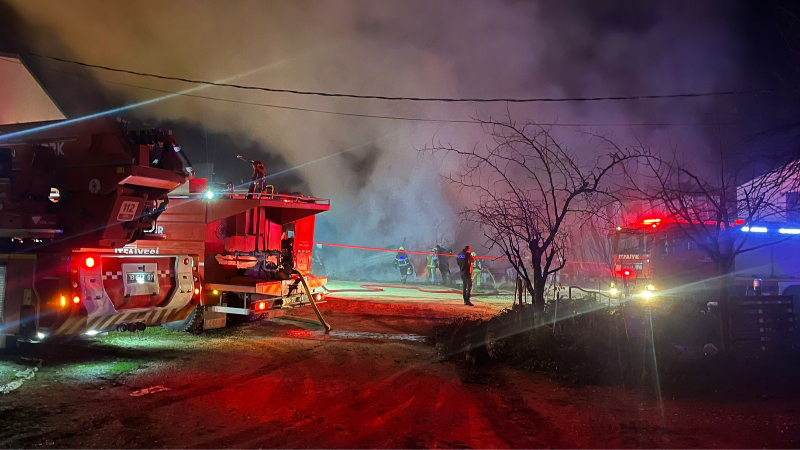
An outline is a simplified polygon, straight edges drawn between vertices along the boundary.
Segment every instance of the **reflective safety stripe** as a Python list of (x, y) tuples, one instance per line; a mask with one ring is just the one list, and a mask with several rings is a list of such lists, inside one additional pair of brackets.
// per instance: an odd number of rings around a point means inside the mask
[(60, 335), (63, 334), (66, 328), (70, 326), (75, 319), (73, 318), (69, 318), (52, 334), (56, 335)]
[(81, 317), (69, 317), (52, 335), (75, 335), (82, 334), (88, 331), (93, 330), (101, 331), (113, 329), (117, 324), (124, 323), (137, 323), (141, 322), (151, 325), (155, 325), (184, 319), (193, 308), (197, 307), (194, 305), (187, 305), (186, 307), (179, 309), (174, 308), (170, 309), (160, 309), (149, 311), (125, 312), (91, 318)]
[(98, 330), (99, 329), (103, 328), (107, 325), (113, 320), (115, 316), (113, 315), (109, 315), (111, 316), (106, 316), (101, 319), (97, 325)]
[(84, 329), (87, 321), (86, 317), (81, 317), (75, 321), (75, 323), (72, 328), (67, 331), (67, 334), (74, 334), (78, 331)]
[(96, 318), (92, 318), (87, 324), (87, 330), (91, 330), (95, 328), (92, 328), (100, 321), (101, 317), (94, 317)]

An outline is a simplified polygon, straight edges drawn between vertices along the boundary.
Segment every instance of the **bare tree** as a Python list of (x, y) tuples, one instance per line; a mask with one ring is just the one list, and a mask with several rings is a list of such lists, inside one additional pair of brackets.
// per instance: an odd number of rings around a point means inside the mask
[(751, 226), (763, 221), (785, 220), (787, 212), (795, 207), (785, 201), (787, 192), (796, 192), (800, 162), (783, 157), (775, 159), (736, 157), (721, 151), (717, 159), (709, 164), (700, 164), (696, 161), (681, 160), (674, 151), (669, 157), (650, 154), (641, 160), (641, 164), (628, 168), (627, 179), (632, 189), (631, 196), (648, 202), (673, 222), (683, 236), (705, 252), (714, 263), (717, 274), (723, 348), (730, 348), (730, 314), (729, 291), (734, 273), (734, 264), (737, 256), (781, 241), (748, 245), (749, 233), (742, 232), (742, 226)]
[(572, 151), (563, 146), (553, 137), (549, 128), (531, 122), (519, 123), (509, 118), (503, 121), (481, 120), (490, 142), (483, 148), (461, 149), (441, 144), (428, 146), (425, 150), (459, 156), (460, 160), (459, 170), (448, 177), (450, 181), (474, 194), (475, 202), (465, 207), (462, 213), (465, 219), (479, 224), (490, 248), (499, 248), (508, 259), (530, 295), (537, 312), (543, 310), (546, 285), (549, 277), (564, 267), (572, 234), (584, 219), (602, 213), (608, 205), (618, 201), (604, 180), (610, 177), (613, 169), (638, 156), (639, 151), (625, 151), (613, 145), (606, 150), (594, 148), (595, 153), (605, 153), (581, 159)]

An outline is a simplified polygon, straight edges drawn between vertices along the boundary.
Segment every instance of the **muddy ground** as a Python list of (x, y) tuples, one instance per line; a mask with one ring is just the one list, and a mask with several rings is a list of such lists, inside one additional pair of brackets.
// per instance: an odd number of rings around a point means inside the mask
[[(12, 380), (15, 372), (42, 362), (37, 374), (15, 391), (0, 396), (0, 447), (49, 448), (344, 448), (385, 447), (389, 448), (680, 447), (750, 448), (763, 447), (796, 448), (800, 443), (800, 408), (794, 396), (707, 401), (664, 398), (622, 387), (579, 387), (559, 384), (546, 376), (499, 366), (472, 367), (457, 360), (445, 360), (428, 338), (436, 327), (463, 314), (486, 318), (504, 305), (488, 301), (473, 309), (461, 306), (457, 296), (398, 298), (347, 296), (342, 292), (322, 307), (334, 331), (326, 336), (318, 325), (295, 319), (313, 317), (309, 308), (277, 320), (244, 325), (194, 336), (157, 329), (147, 331), (142, 339), (118, 333), (63, 345), (36, 345), (5, 353), (0, 360), (0, 385)], [(171, 390), (132, 398), (131, 392), (161, 384)]]

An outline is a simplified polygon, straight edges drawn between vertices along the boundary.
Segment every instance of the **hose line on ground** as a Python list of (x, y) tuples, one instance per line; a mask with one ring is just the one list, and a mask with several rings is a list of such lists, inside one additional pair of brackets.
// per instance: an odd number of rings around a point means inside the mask
[(330, 325), (325, 321), (320, 312), (316, 304), (306, 281), (303, 275), (296, 269), (292, 272), (300, 277), (299, 278), (304, 288), (304, 290), (309, 299), (314, 310), (320, 322), (325, 329), (326, 333), (329, 333), (331, 329)]

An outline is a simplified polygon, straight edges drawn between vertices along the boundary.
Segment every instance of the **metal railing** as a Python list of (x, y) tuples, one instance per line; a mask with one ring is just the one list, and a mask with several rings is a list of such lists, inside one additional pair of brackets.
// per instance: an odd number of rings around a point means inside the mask
[[(228, 190), (211, 191), (172, 195), (173, 198), (201, 198), (205, 197), (209, 200), (216, 199), (249, 199), (266, 200), (281, 201), (289, 203), (305, 203), (321, 205), (330, 205), (330, 199), (326, 199), (311, 197), (306, 197), (301, 195), (283, 194), (274, 194), (274, 186), (268, 184), (264, 191), (250, 193), (246, 190), (235, 190), (232, 192)], [(213, 196), (209, 197), (207, 192), (213, 192)]]

